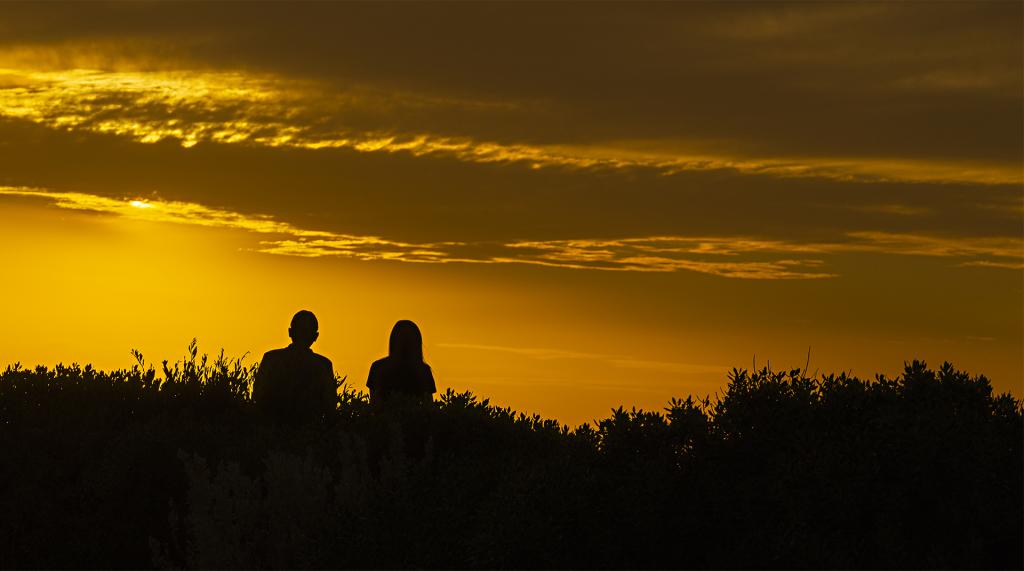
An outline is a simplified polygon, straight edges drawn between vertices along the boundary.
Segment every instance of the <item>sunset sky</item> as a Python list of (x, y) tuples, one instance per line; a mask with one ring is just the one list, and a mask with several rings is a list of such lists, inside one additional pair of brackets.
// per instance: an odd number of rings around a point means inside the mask
[(0, 3), (0, 366), (80, 362), (106, 369), (129, 367), (136, 347), (152, 362), (179, 359), (194, 336), (203, 350), (256, 359), (266, 350), (286, 345), (288, 320), (300, 308), (318, 314), (322, 336), (314, 347), (360, 387), (373, 360), (386, 354), (388, 333), (398, 318), (418, 322), (439, 389), (470, 390), (497, 403), (576, 424), (605, 416), (614, 405), (661, 409), (671, 397), (716, 395), (732, 367), (803, 368), (810, 346), (810, 371), (897, 374), (906, 360), (950, 361), (1020, 396), (1024, 379), (1024, 7), (1020, 2), (679, 3), (175, 3)]

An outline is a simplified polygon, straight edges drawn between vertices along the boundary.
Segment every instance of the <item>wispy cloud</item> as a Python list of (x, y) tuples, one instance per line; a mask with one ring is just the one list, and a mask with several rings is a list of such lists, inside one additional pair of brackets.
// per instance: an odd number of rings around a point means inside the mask
[(1012, 262), (1014, 261), (1000, 261), (978, 260), (973, 261), (964, 262), (959, 265), (963, 267), (972, 267), (995, 268), (1017, 270), (1024, 270), (1024, 261)]
[[(967, 257), (971, 258), (990, 257), (999, 260), (988, 260), (987, 265), (1014, 263), (1020, 263), (1024, 258), (1024, 240), (1020, 237), (954, 237), (870, 231), (849, 232), (848, 234), (854, 241), (844, 244), (835, 244), (826, 246), (832, 251), (860, 251), (893, 254), (944, 257)], [(974, 260), (974, 265), (981, 265), (982, 260)]]
[[(859, 252), (892, 255), (908, 255), (968, 259), (959, 265), (1010, 269), (1019, 268), (1024, 260), (1024, 240), (1016, 237), (956, 237), (868, 231), (846, 232), (844, 241), (828, 242), (807, 242), (737, 237), (704, 237), (664, 236), (607, 240), (580, 240), (526, 241), (507, 244), (511, 248), (520, 249), (523, 253), (512, 261), (561, 267), (634, 271), (663, 271), (688, 270), (726, 277), (752, 279), (817, 279), (834, 277), (838, 274), (820, 270), (826, 264), (821, 258), (830, 254)], [(788, 256), (768, 261), (717, 261), (708, 258), (747, 256), (751, 255)], [(813, 254), (814, 258), (791, 258)]]
[[(613, 243), (602, 241), (603, 246), (593, 249), (577, 244), (566, 248), (563, 240), (544, 243), (531, 242), (529, 246), (518, 243), (507, 244), (506, 247), (520, 251), (513, 257), (497, 257), (495, 261), (506, 263), (520, 263), (563, 268), (615, 271), (651, 272), (669, 272), (685, 270), (730, 278), (772, 280), (793, 279), (818, 279), (836, 277), (834, 273), (814, 271), (825, 263), (817, 259), (784, 259), (769, 261), (720, 261), (681, 256), (675, 253), (657, 256), (637, 254), (636, 247), (624, 240)], [(679, 241), (693, 241), (680, 236)]]
[(904, 217), (918, 217), (931, 215), (935, 213), (933, 209), (925, 207), (894, 203), (887, 203), (885, 204), (879, 204), (851, 207), (852, 210), (863, 212), (878, 213)]
[(955, 259), (960, 266), (1018, 269), (1024, 267), (1024, 240), (1016, 237), (953, 237), (866, 231), (845, 233), (843, 242), (802, 242), (743, 236), (656, 236), (613, 239), (587, 239), (470, 243), (455, 241), (415, 243), (391, 240), (375, 236), (350, 234), (302, 228), (264, 215), (244, 214), (188, 202), (156, 200), (137, 197), (115, 198), (75, 192), (55, 192), (44, 189), (0, 186), (0, 196), (25, 197), (49, 200), (59, 208), (103, 213), (140, 221), (183, 224), (241, 230), (263, 236), (253, 244), (252, 250), (268, 254), (310, 257), (343, 257), (369, 261), (376, 260), (427, 263), (528, 264), (568, 269), (637, 272), (663, 272), (690, 271), (728, 278), (761, 280), (824, 279), (839, 275), (827, 269), (826, 257), (839, 253), (861, 252), (889, 255), (931, 256)]
[(578, 169), (651, 169), (666, 175), (689, 171), (729, 170), (743, 173), (785, 177), (812, 177), (848, 181), (894, 181), (1017, 184), (1023, 179), (1018, 168), (999, 165), (892, 158), (796, 157), (751, 157), (632, 148), (628, 145), (571, 145), (517, 144), (391, 128), (383, 130), (357, 126), (346, 120), (354, 115), (394, 110), (422, 113), (438, 109), (492, 108), (496, 111), (517, 107), (515, 103), (436, 98), (407, 93), (383, 92), (354, 87), (346, 91), (329, 90), (313, 82), (250, 73), (197, 71), (160, 72), (83, 70), (45, 71), (0, 68), (0, 116), (30, 121), (53, 128), (114, 134), (145, 144), (174, 139), (187, 148), (203, 142), (306, 149), (346, 149), (369, 153), (406, 153), (416, 156), (444, 156), (475, 163), (522, 163), (534, 168), (556, 167)]
[(120, 199), (91, 194), (74, 192), (54, 192), (37, 188), (2, 186), (0, 190), (0, 195), (42, 198), (51, 201), (59, 208), (111, 214), (138, 220), (177, 223), (212, 227), (231, 228), (261, 233), (288, 234), (313, 237), (323, 235), (319, 232), (303, 230), (276, 220), (269, 216), (247, 215), (188, 202), (150, 200), (138, 197)]
[(437, 347), (465, 350), (508, 353), (541, 360), (565, 359), (597, 361), (615, 367), (624, 368), (654, 370), (672, 373), (687, 374), (713, 373), (718, 374), (728, 371), (729, 367), (724, 365), (686, 363), (671, 361), (661, 361), (637, 359), (630, 356), (601, 354), (549, 348), (523, 347), (517, 347), (464, 343), (438, 343)]
[(391, 259), (403, 261), (444, 261), (445, 254), (431, 244), (412, 244), (388, 240), (373, 236), (352, 235), (299, 228), (268, 216), (244, 214), (187, 202), (154, 200), (134, 197), (120, 199), (76, 192), (53, 192), (41, 189), (0, 186), (0, 196), (17, 196), (47, 199), (60, 208), (109, 214), (135, 220), (159, 223), (171, 223), (242, 230), (259, 234), (275, 236), (276, 240), (260, 242), (255, 250), (261, 252), (302, 256), (338, 255), (365, 260)]

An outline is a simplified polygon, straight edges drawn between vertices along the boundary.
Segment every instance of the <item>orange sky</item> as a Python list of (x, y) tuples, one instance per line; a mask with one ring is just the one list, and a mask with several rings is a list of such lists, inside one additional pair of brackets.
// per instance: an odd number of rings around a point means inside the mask
[(440, 388), (468, 389), (504, 405), (577, 423), (602, 417), (615, 405), (661, 408), (672, 396), (715, 394), (730, 368), (769, 362), (776, 368), (802, 367), (811, 346), (811, 370), (896, 373), (907, 359), (943, 360), (991, 377), (997, 390), (1021, 393), (1024, 304), (1021, 4), (953, 4), (301, 4), (141, 4), (4, 4), (0, 14), (0, 283), (0, 363), (90, 362), (102, 368), (128, 367), (134, 347), (154, 362), (179, 358), (192, 336), (209, 352), (257, 355), (285, 343), (290, 314), (305, 307), (320, 316), (321, 338), (314, 348), (334, 360), (336, 370), (361, 386), (371, 361), (385, 354), (388, 331), (397, 318), (417, 321)]

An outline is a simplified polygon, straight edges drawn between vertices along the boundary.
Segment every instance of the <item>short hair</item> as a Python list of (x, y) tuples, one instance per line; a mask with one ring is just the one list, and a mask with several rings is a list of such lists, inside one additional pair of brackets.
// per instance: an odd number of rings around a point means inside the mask
[(290, 324), (290, 328), (296, 331), (315, 333), (318, 331), (318, 322), (316, 317), (311, 311), (305, 310), (301, 310), (294, 315)]

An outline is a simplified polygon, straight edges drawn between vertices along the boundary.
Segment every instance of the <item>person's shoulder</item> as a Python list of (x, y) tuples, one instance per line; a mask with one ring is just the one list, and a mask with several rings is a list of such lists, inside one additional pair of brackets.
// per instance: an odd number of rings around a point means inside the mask
[(312, 353), (314, 360), (322, 365), (329, 367), (333, 367), (333, 364), (330, 359), (322, 355), (315, 353)]
[(385, 379), (390, 376), (387, 371), (388, 358), (384, 357), (373, 362), (370, 367), (367, 377), (367, 386), (373, 389), (380, 386), (381, 383), (386, 383)]
[(275, 349), (265, 352), (261, 360), (262, 361), (272, 361), (279, 360), (285, 357), (288, 349)]
[(420, 375), (425, 379), (432, 383), (434, 381), (431, 367), (426, 363), (424, 362), (420, 371)]
[(390, 364), (389, 357), (384, 357), (374, 361), (371, 365), (370, 370), (373, 371), (377, 370), (377, 371), (389, 368)]
[(375, 360), (371, 365), (370, 370), (370, 376), (390, 376), (394, 374), (396, 366), (395, 361), (388, 356)]

